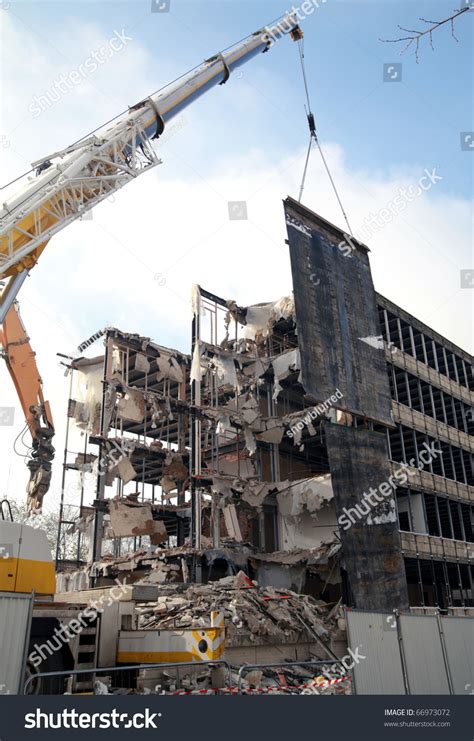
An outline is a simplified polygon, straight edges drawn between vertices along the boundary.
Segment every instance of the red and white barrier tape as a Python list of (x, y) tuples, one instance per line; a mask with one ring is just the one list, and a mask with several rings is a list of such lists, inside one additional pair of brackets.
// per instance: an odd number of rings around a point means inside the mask
[(336, 685), (342, 682), (347, 681), (351, 681), (350, 675), (345, 677), (338, 678), (332, 679), (328, 679), (320, 681), (316, 679), (310, 684), (314, 684), (318, 687), (324, 687)]
[(297, 685), (277, 686), (253, 688), (249, 688), (233, 686), (229, 687), (192, 690), (187, 690), (179, 689), (167, 694), (178, 695), (208, 695), (224, 693), (235, 694), (250, 694), (254, 693), (259, 694), (277, 692), (286, 692), (298, 689), (304, 689), (314, 687), (320, 689), (339, 684), (346, 681), (351, 681), (351, 677), (347, 676), (333, 679), (315, 680)]

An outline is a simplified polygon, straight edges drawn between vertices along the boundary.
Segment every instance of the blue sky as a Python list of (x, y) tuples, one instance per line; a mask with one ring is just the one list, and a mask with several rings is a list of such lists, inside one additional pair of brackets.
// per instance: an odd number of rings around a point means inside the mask
[[(189, 348), (192, 283), (244, 305), (276, 299), (291, 292), (292, 283), (281, 200), (298, 194), (308, 138), (302, 82), (296, 45), (287, 38), (250, 62), (224, 86), (214, 89), (186, 110), (156, 147), (164, 163), (127, 186), (114, 197), (95, 208), (91, 219), (73, 223), (53, 238), (20, 293), (21, 313), (32, 342), (56, 422), (58, 447), (62, 445), (68, 387), (55, 353), (73, 353), (79, 343), (107, 324), (148, 336), (160, 343), (186, 352)], [(378, 38), (396, 38), (398, 24), (421, 29), (420, 16), (435, 20), (445, 18), (461, 0), (353, 2), (327, 1), (302, 23), (309, 85), (320, 138), (354, 231), (392, 202), (402, 188), (416, 185), (427, 170), (442, 177), (367, 241), (376, 289), (466, 350), (472, 345), (472, 289), (460, 289), (460, 270), (472, 268), (472, 152), (461, 151), (460, 132), (472, 130), (472, 12), (456, 22), (457, 43), (446, 26), (434, 34), (434, 52), (424, 39), (418, 65), (411, 51), (400, 57), (401, 45), (382, 44)], [(29, 169), (30, 163), (68, 145), (192, 67), (289, 10), (290, 3), (225, 0), (218, 2), (171, 0), (169, 13), (151, 13), (151, 2), (55, 2), (4, 0), (0, 10), (1, 119), (0, 146), (2, 185)], [(132, 41), (35, 119), (29, 107), (36, 97), (51, 90), (59, 74), (70, 75), (102, 44), (123, 28)], [(316, 150), (312, 155), (303, 202), (326, 219), (344, 227), (341, 214)], [(9, 450), (25, 422), (5, 366), (0, 366), (0, 406), (15, 406), (15, 425), (0, 428), (0, 449)], [(22, 458), (8, 458), (5, 495), (20, 497), (26, 478)], [(228, 200), (246, 200), (248, 221), (228, 221)], [(402, 63), (402, 82), (383, 82), (383, 65)], [(51, 501), (57, 500), (60, 465), (55, 470)], [(99, 342), (87, 354), (102, 351)]]
[[(472, 195), (472, 158), (459, 148), (459, 132), (471, 129), (470, 91), (472, 94), (472, 18), (469, 13), (456, 21), (457, 44), (446, 25), (434, 34), (434, 53), (429, 47), (427, 39), (423, 40), (418, 65), (411, 50), (401, 56), (402, 44), (382, 44), (379, 39), (406, 35), (397, 31), (397, 23), (410, 28), (424, 28), (418, 17), (438, 20), (453, 13), (453, 0), (367, 2), (328, 0), (302, 23), (312, 103), (321, 139), (343, 142), (349, 166), (359, 169), (369, 168), (387, 174), (402, 163), (433, 161), (441, 168), (446, 179), (440, 188), (456, 194)], [(68, 44), (68, 31), (76, 22), (92, 22), (105, 30), (124, 27), (148, 52), (154, 63), (149, 72), (158, 87), (206, 57), (271, 21), (292, 6), (283, 2), (235, 0), (204, 1), (171, 0), (169, 13), (150, 13), (151, 2), (92, 2), (12, 3), (12, 10), (44, 40), (51, 59), (68, 58), (73, 65), (78, 62)], [(267, 100), (266, 114), (239, 122), (238, 137), (243, 147), (264, 141), (269, 158), (277, 154), (291, 142), (304, 141), (306, 136), (302, 86), (296, 50), (287, 41), (244, 71), (250, 82)], [(118, 100), (129, 103), (150, 92), (138, 78), (135, 91), (114, 86), (115, 101), (111, 98), (110, 113), (116, 113)], [(228, 130), (215, 127), (212, 132), (212, 143), (222, 153), (235, 150)], [(401, 83), (382, 82), (383, 63), (403, 63)], [(229, 88), (213, 102), (217, 113), (221, 105), (232, 105), (233, 89)], [(205, 151), (211, 145), (204, 141)]]

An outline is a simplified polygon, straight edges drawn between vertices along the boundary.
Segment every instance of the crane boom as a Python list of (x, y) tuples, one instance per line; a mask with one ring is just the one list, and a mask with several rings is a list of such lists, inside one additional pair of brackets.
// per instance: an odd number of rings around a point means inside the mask
[[(119, 116), (111, 126), (99, 129), (92, 135), (33, 164), (36, 174), (20, 192), (2, 204), (0, 211), (0, 278), (23, 276), (34, 265), (49, 239), (55, 234), (133, 179), (160, 163), (150, 141), (159, 137), (168, 122), (188, 105), (215, 85), (225, 83), (233, 70), (242, 65), (259, 53), (268, 51), (273, 42), (289, 32), (294, 39), (298, 28), (292, 15), (287, 15), (274, 25), (257, 31), (225, 52), (217, 54), (162, 90), (141, 101)], [(17, 293), (22, 281), (17, 280), (18, 289), (11, 284), (5, 290), (2, 303), (4, 316)]]

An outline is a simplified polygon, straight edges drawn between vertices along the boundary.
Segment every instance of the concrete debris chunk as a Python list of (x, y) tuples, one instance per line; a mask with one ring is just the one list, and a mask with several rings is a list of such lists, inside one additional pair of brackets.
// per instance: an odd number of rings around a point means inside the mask
[(134, 368), (139, 371), (146, 373), (148, 373), (150, 369), (150, 363), (145, 355), (141, 353), (136, 353), (135, 357)]
[(252, 581), (243, 571), (239, 571), (235, 577), (232, 577), (233, 581), (233, 586), (238, 589), (245, 588), (253, 588), (257, 586), (256, 582)]
[(293, 319), (295, 314), (295, 308), (293, 296), (287, 296), (281, 298), (274, 302), (258, 304), (241, 309), (232, 301), (227, 302), (230, 314), (245, 325), (244, 335), (245, 339), (260, 342), (267, 337), (270, 333), (274, 324), (283, 319)]
[(126, 484), (133, 480), (137, 475), (137, 473), (128, 457), (123, 457), (119, 462), (116, 467), (119, 476), (125, 485)]
[(226, 526), (227, 530), (229, 536), (238, 542), (242, 542), (243, 538), (239, 524), (236, 508), (234, 504), (231, 504), (223, 508), (223, 513)]
[(299, 350), (295, 348), (289, 351), (283, 353), (273, 359), (272, 364), (274, 373), (275, 381), (273, 397), (276, 400), (282, 388), (280, 382), (289, 376), (295, 371), (300, 369), (300, 361)]
[(277, 495), (279, 511), (282, 516), (294, 521), (306, 510), (313, 516), (326, 504), (333, 500), (334, 496), (331, 483), (331, 478), (330, 474), (326, 474), (307, 480), (291, 482), (285, 482), (277, 487), (282, 489)]
[(166, 527), (162, 521), (154, 520), (150, 504), (136, 505), (124, 502), (119, 499), (111, 499), (109, 506), (109, 513), (111, 526), (113, 533), (113, 537), (125, 537), (135, 535), (149, 535), (153, 543), (157, 544), (167, 539)]
[(249, 672), (245, 676), (245, 681), (248, 687), (258, 688), (262, 686), (262, 682), (263, 672), (260, 670), (254, 670)]
[(120, 417), (125, 420), (138, 423), (143, 421), (145, 414), (145, 401), (141, 392), (131, 389), (127, 389), (125, 396), (119, 399), (117, 403), (117, 411)]

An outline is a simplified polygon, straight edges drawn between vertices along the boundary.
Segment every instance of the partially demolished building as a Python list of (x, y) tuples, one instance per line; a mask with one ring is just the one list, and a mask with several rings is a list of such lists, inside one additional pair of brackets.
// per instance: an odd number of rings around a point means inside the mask
[[(196, 286), (193, 295), (192, 345), (189, 354), (165, 348), (146, 338), (110, 328), (103, 331), (105, 353), (98, 358), (76, 360), (71, 364), (72, 390), (68, 414), (70, 432), (65, 454), (58, 564), (62, 570), (60, 591), (110, 583), (118, 574), (129, 582), (168, 583), (208, 582), (243, 571), (260, 584), (308, 593), (326, 602), (382, 611), (411, 606), (474, 606), (473, 580), (474, 520), (472, 369), (469, 355), (374, 291), (366, 247), (290, 198), (284, 204), (295, 295), (269, 303), (245, 307)], [(71, 540), (78, 545), (71, 558)]]

